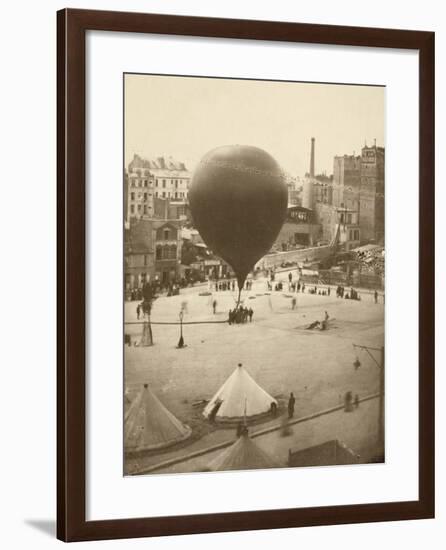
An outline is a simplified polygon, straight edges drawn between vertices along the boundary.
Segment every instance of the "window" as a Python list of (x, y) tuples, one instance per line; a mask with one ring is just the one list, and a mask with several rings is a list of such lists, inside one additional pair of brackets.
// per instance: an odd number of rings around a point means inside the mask
[(143, 210), (144, 215), (147, 215), (147, 207), (148, 206), (144, 205)]
[(144, 193), (144, 201), (147, 201), (147, 195), (148, 197), (147, 193)]
[(144, 180), (144, 187), (147, 187), (148, 185), (148, 184), (147, 180)]
[(139, 203), (137, 207), (139, 214), (141, 211), (141, 206)]
[(148, 264), (148, 259), (147, 255), (144, 255), (144, 266), (147, 266)]
[(159, 183), (158, 179), (156, 179), (156, 187), (158, 187), (158, 183)]
[(166, 186), (166, 180), (164, 179), (163, 178), (162, 183), (163, 188), (167, 187)]
[(162, 247), (158, 245), (156, 248), (156, 260), (161, 260), (162, 258)]
[(132, 204), (130, 208), (131, 214), (134, 214), (135, 212), (135, 206)]
[(131, 200), (135, 200), (135, 193), (133, 192), (131, 192)]
[(162, 197), (165, 198), (166, 196), (166, 194), (163, 190), (162, 195)]
[(169, 236), (170, 232), (169, 229), (164, 229), (164, 240), (169, 240)]

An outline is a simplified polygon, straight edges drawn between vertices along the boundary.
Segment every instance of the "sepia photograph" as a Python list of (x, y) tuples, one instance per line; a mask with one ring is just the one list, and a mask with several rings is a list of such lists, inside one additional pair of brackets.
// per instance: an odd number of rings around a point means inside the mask
[(123, 205), (123, 356), (124, 360), (123, 431), (124, 476), (244, 470), (329, 466), (385, 463), (385, 86), (365, 85), (126, 73), (123, 77), (124, 98)]

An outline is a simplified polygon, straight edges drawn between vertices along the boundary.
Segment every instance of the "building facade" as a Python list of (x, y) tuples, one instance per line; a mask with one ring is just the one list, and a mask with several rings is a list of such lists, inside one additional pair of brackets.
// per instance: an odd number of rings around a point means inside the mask
[(127, 191), (127, 200), (124, 201), (126, 212), (127, 220), (134, 218), (140, 218), (144, 216), (149, 217), (153, 216), (154, 208), (153, 194), (154, 178), (149, 169), (134, 168), (130, 166), (127, 176), (127, 185), (124, 186)]
[(315, 204), (314, 217), (318, 222), (320, 229), (320, 239), (319, 244), (334, 245), (345, 251), (349, 251), (356, 247), (360, 244), (361, 235), (358, 211), (350, 209), (322, 203)]
[(361, 156), (352, 155), (334, 156), (333, 177), (333, 205), (338, 208), (343, 207), (358, 210), (359, 206), (359, 195), (361, 179)]
[(383, 244), (384, 240), (385, 220), (384, 221), (385, 207), (384, 195), (385, 187), (384, 179), (385, 177), (385, 151), (383, 147), (378, 147), (376, 145), (369, 147), (365, 146), (362, 150), (361, 161), (359, 212), (361, 231), (361, 240), (364, 242), (373, 242)]
[(156, 281), (165, 286), (180, 279), (181, 236), (180, 220), (160, 220), (140, 218), (130, 218), (129, 222), (124, 234), (124, 269), (125, 287), (126, 291), (144, 287), (144, 282)]
[(285, 251), (298, 247), (309, 246), (314, 246), (319, 238), (320, 232), (320, 225), (314, 222), (314, 215), (312, 210), (299, 206), (292, 206), (288, 206), (287, 216), (274, 245), (276, 250)]
[(185, 222), (187, 221), (188, 207), (186, 202), (182, 201), (178, 201), (174, 200), (155, 197), (154, 200), (154, 218), (172, 219), (179, 220)]
[(155, 261), (153, 243), (152, 223), (149, 221), (135, 218), (131, 218), (127, 226), (124, 231), (124, 287), (127, 292), (136, 289), (142, 289), (144, 283), (153, 279), (155, 275)]
[(357, 213), (360, 230), (361, 243), (373, 242), (382, 243), (384, 239), (384, 181), (385, 151), (383, 147), (377, 147), (375, 143), (372, 147), (363, 146), (360, 156), (350, 155), (338, 156), (334, 158), (333, 199), (333, 206), (338, 209), (344, 208)]
[(153, 221), (153, 234), (155, 246), (155, 279), (165, 286), (180, 279), (181, 249), (182, 242), (181, 237), (181, 228), (178, 220), (164, 220), (162, 221)]
[(131, 218), (151, 217), (155, 216), (155, 198), (161, 198), (181, 202), (186, 202), (190, 183), (191, 175), (184, 164), (169, 157), (159, 157), (155, 159), (145, 159), (135, 154), (125, 175), (124, 188), (125, 196), (124, 200), (125, 208), (125, 216), (127, 221)]

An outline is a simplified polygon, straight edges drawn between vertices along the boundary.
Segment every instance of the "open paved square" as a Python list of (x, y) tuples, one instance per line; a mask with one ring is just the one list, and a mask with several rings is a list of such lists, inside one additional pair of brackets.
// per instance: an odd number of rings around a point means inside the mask
[[(336, 298), (335, 289), (327, 296), (305, 293), (292, 294), (286, 290), (268, 292), (265, 278), (261, 277), (253, 283), (251, 290), (242, 292), (245, 305), (254, 309), (253, 321), (244, 324), (210, 323), (227, 319), (229, 310), (235, 306), (236, 292), (222, 291), (206, 295), (208, 287), (203, 285), (185, 289), (177, 296), (161, 296), (154, 303), (151, 317), (154, 346), (125, 346), (125, 388), (130, 401), (146, 382), (164, 405), (182, 421), (191, 426), (194, 434), (189, 443), (158, 452), (126, 458), (126, 472), (135, 473), (160, 462), (234, 438), (234, 428), (216, 428), (202, 417), (202, 408), (195, 406), (196, 402), (209, 400), (240, 362), (258, 383), (284, 407), (291, 390), (296, 398), (295, 418), (299, 418), (342, 404), (345, 392), (350, 391), (361, 398), (379, 392), (379, 373), (377, 367), (365, 351), (358, 354), (362, 365), (356, 371), (353, 364), (357, 356), (352, 343), (379, 348), (384, 345), (383, 302), (375, 304), (372, 293), (359, 291), (361, 301)], [(159, 322), (178, 322), (181, 308), (185, 301), (187, 309), (184, 318), (183, 334), (187, 348), (177, 349), (180, 325), (155, 324)], [(326, 311), (330, 318), (328, 331), (305, 330), (311, 322), (324, 319)], [(127, 324), (125, 331), (135, 343), (140, 339), (142, 324)], [(136, 302), (125, 302), (125, 322), (136, 322)], [(361, 422), (357, 429), (363, 432), (376, 427), (376, 421)], [(377, 408), (376, 399), (367, 409), (376, 420)], [(277, 273), (276, 279), (286, 281), (288, 272)], [(292, 296), (297, 297), (297, 308), (292, 310)], [(213, 314), (212, 301), (217, 299), (217, 312)], [(175, 471), (189, 471), (186, 466), (177, 466)], [(199, 321), (206, 324), (186, 324)], [(263, 428), (263, 424), (252, 429)]]

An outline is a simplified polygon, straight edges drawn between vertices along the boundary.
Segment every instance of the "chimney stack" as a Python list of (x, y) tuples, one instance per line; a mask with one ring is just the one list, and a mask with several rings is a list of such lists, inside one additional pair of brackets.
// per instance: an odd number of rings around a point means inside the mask
[(314, 179), (315, 173), (315, 157), (314, 159), (315, 151), (315, 139), (313, 136), (311, 139), (311, 148), (310, 167), (310, 178)]

